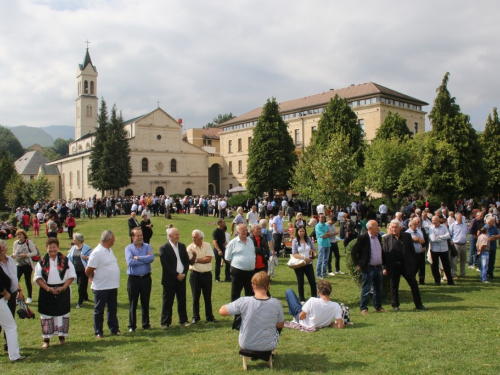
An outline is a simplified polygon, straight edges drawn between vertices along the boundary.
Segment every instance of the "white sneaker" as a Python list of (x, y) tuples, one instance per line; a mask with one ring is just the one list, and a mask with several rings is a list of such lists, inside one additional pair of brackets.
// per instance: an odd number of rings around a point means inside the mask
[(305, 301), (302, 301), (300, 302), (302, 306), (305, 304)]
[(337, 271), (336, 274), (339, 275), (344, 275), (345, 273), (341, 271)]
[(478, 268), (476, 268), (477, 273), (478, 272), (480, 272), (482, 271)]
[(328, 272), (328, 275), (333, 276), (335, 276), (335, 273), (334, 272), (330, 272), (329, 274)]
[(317, 276), (318, 279), (323, 280), (323, 277), (319, 276)]
[(28, 297), (26, 301), (26, 303), (32, 303), (32, 299)]
[(491, 282), (487, 281), (483, 281), (484, 284), (489, 284)]

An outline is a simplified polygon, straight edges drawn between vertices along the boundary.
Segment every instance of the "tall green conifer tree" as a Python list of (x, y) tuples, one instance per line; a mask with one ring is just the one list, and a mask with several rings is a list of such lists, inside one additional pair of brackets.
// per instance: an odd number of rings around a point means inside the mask
[(256, 197), (266, 192), (272, 197), (275, 190), (287, 191), (290, 187), (290, 182), (292, 171), (297, 159), (294, 153), (295, 147), (294, 142), (288, 131), (288, 125), (282, 118), (279, 112), (279, 105), (274, 98), (267, 100), (266, 104), (263, 106), (262, 113), (254, 129), (252, 141), (249, 150), (249, 154), (247, 172), (247, 192), (251, 195)]

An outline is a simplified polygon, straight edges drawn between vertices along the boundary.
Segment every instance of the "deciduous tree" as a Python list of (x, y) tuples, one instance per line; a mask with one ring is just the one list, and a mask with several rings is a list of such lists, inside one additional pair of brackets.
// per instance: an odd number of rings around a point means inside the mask
[(25, 152), (21, 144), (17, 138), (12, 132), (11, 130), (5, 127), (0, 126), (0, 150), (6, 150), (10, 154), (12, 159), (14, 160), (22, 156)]

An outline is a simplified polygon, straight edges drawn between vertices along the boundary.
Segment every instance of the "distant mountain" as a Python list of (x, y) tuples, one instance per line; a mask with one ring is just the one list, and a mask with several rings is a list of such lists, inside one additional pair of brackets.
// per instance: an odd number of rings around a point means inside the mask
[(53, 126), (48, 126), (41, 128), (43, 129), (54, 139), (61, 138), (65, 140), (72, 139), (74, 139), (75, 135), (75, 127), (73, 126), (59, 125), (51, 125)]
[(26, 148), (36, 143), (43, 147), (51, 147), (54, 143), (54, 139), (46, 131), (41, 128), (32, 127), (23, 125), (23, 126), (10, 127), (10, 129), (17, 138), (23, 147)]
[(74, 137), (74, 126), (55, 125), (44, 127), (32, 127), (23, 125), (21, 126), (8, 126), (9, 128), (18, 139), (24, 148), (28, 148), (34, 144), (38, 144), (43, 147), (52, 147), (55, 139), (60, 138), (67, 140)]

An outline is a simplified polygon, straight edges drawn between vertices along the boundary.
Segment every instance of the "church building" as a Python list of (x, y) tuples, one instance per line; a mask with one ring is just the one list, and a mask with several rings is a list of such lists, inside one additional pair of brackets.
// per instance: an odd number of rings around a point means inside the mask
[[(208, 193), (220, 193), (220, 174), (222, 158), (182, 140), (182, 121), (175, 119), (159, 107), (150, 112), (124, 122), (124, 127), (127, 133), (131, 150), (132, 179), (129, 186), (123, 188), (119, 194), (123, 196), (151, 193), (159, 195), (174, 194), (204, 195)], [(96, 131), (98, 114), (98, 73), (87, 49), (83, 64), (79, 64), (77, 71), (77, 87), (76, 110), (75, 141), (69, 145), (69, 155), (47, 164), (57, 166), (60, 176), (60, 198), (68, 200), (75, 198), (87, 198), (96, 194), (100, 197), (101, 193), (92, 187), (89, 180), (90, 154)]]

